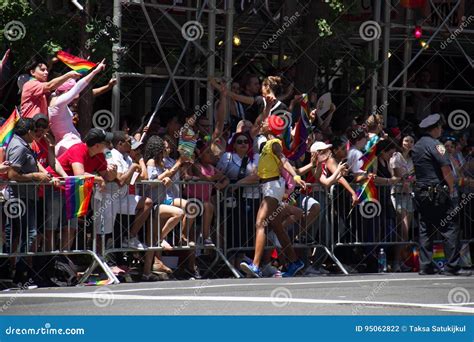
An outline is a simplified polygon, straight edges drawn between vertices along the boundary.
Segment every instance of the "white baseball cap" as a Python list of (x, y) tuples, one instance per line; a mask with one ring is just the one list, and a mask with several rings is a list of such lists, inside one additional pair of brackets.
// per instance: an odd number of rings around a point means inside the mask
[(312, 153), (327, 149), (332, 147), (332, 144), (327, 144), (323, 142), (319, 141), (313, 143), (310, 149), (310, 153), (311, 151)]

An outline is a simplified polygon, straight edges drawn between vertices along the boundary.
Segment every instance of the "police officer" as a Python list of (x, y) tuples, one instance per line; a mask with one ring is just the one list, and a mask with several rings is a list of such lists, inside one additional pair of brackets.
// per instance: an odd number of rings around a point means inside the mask
[(440, 114), (432, 114), (425, 118), (418, 126), (424, 130), (424, 134), (414, 146), (412, 159), (414, 163), (416, 179), (415, 196), (417, 206), (421, 216), (420, 221), (420, 275), (437, 274), (439, 270), (432, 260), (433, 248), (433, 241), (439, 231), (444, 238), (444, 250), (447, 261), (442, 274), (449, 275), (470, 275), (470, 273), (462, 271), (459, 266), (460, 252), (460, 231), (457, 222), (457, 211), (453, 211), (456, 195), (453, 176), (450, 167), (450, 163), (444, 145), (437, 140), (441, 135), (443, 122)]

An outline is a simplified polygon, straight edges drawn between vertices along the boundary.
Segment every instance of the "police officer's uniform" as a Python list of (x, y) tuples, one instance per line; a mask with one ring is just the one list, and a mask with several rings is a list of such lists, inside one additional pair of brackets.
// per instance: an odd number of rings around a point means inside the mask
[[(420, 217), (420, 274), (432, 274), (437, 272), (437, 266), (432, 262), (433, 242), (439, 230), (444, 239), (444, 250), (447, 261), (445, 271), (451, 273), (459, 272), (460, 233), (457, 221), (458, 217), (452, 211), (454, 207), (454, 202), (450, 196), (449, 189), (444, 179), (441, 167), (451, 165), (443, 144), (429, 134), (425, 134), (414, 146), (412, 158), (414, 163), (416, 179), (415, 198)], [(426, 128), (434, 125), (440, 121), (440, 114), (433, 114), (424, 119), (420, 124), (419, 128)]]

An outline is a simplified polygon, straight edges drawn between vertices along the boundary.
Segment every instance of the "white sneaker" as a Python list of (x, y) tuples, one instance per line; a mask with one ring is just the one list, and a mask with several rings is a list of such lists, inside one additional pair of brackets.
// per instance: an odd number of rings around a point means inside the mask
[(147, 247), (136, 238), (138, 237), (133, 237), (129, 239), (131, 240), (124, 239), (123, 242), (123, 247), (126, 247), (141, 250), (143, 250)]

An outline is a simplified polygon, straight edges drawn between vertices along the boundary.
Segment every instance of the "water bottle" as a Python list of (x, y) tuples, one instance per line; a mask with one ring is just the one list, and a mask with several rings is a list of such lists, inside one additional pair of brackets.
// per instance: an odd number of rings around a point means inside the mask
[(387, 266), (386, 253), (385, 253), (383, 248), (381, 248), (378, 257), (378, 273), (387, 272)]

